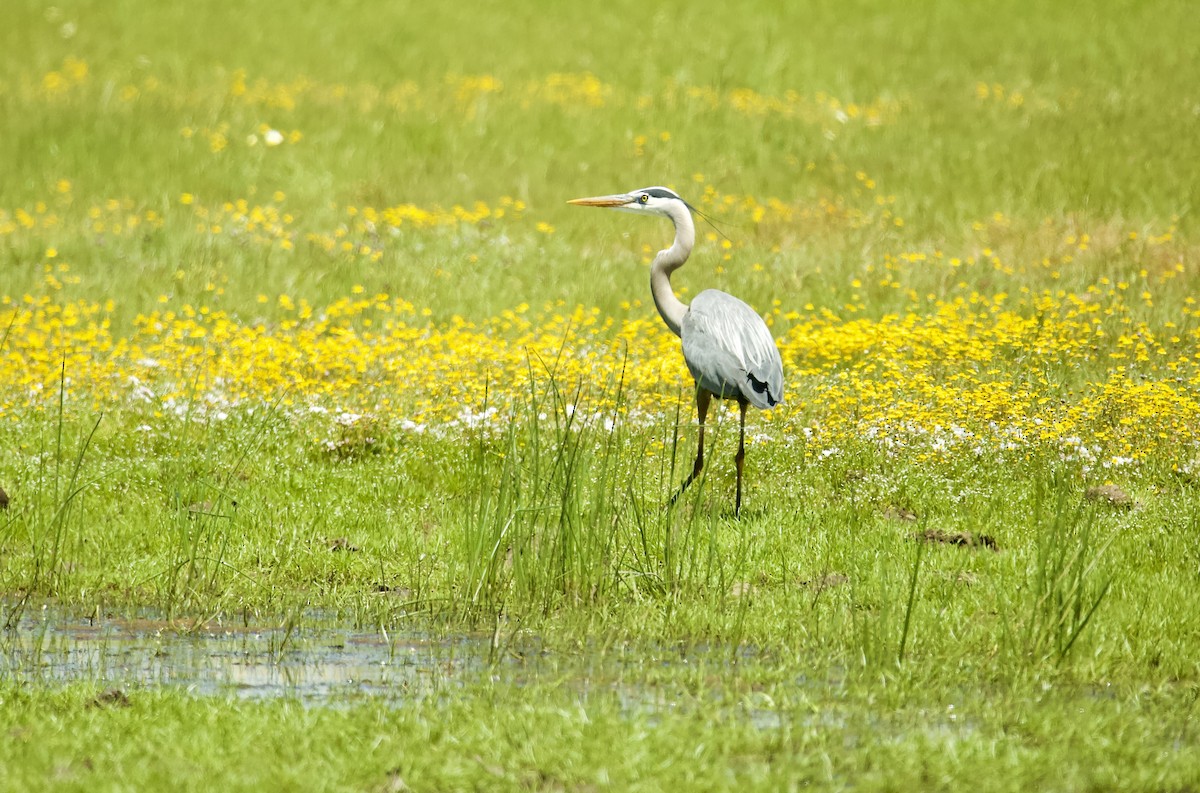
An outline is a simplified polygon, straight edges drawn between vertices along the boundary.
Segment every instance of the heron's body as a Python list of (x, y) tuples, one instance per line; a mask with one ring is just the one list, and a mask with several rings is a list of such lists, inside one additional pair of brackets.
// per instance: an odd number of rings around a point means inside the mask
[(681, 323), (681, 338), (685, 360), (698, 386), (718, 397), (744, 400), (761, 409), (771, 408), (783, 398), (783, 377), (781, 356), (765, 323), (745, 302), (725, 292), (709, 288), (695, 297)]
[(695, 233), (690, 206), (674, 192), (659, 186), (622, 194), (572, 200), (573, 204), (613, 208), (668, 217), (675, 226), (675, 238), (672, 246), (659, 252), (651, 267), (651, 290), (657, 309), (668, 328), (681, 337), (685, 361), (696, 382), (699, 434), (697, 455), (693, 471), (676, 494), (676, 499), (699, 474), (703, 467), (705, 419), (712, 397), (737, 400), (740, 412), (740, 438), (737, 456), (737, 496), (734, 513), (740, 513), (743, 469), (745, 412), (748, 404), (767, 410), (782, 401), (784, 387), (781, 355), (762, 317), (743, 301), (725, 292), (711, 289), (700, 292), (689, 306), (678, 299), (670, 285), (670, 275), (686, 262), (694, 244)]

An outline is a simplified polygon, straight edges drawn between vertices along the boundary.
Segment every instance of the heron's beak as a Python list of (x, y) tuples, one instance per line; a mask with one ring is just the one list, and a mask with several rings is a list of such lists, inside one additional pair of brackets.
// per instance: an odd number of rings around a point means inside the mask
[(567, 203), (574, 205), (595, 207), (616, 208), (622, 207), (634, 202), (636, 200), (630, 194), (618, 194), (614, 195), (582, 198), (570, 200)]

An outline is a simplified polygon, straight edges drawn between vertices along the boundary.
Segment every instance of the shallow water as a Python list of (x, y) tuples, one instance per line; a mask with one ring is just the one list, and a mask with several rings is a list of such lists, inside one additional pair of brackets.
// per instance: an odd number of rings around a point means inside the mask
[[(366, 698), (397, 706), (423, 698), (444, 696), (468, 685), (493, 682), (521, 685), (548, 681), (574, 689), (583, 698), (594, 692), (615, 695), (627, 711), (651, 715), (684, 706), (692, 697), (676, 686), (646, 679), (684, 670), (697, 663), (730, 671), (727, 656), (718, 658), (702, 647), (611, 648), (607, 651), (547, 652), (537, 637), (522, 635), (496, 652), (489, 633), (441, 634), (417, 630), (391, 631), (358, 629), (319, 614), (305, 614), (293, 630), (281, 626), (212, 622), (201, 624), (167, 620), (162, 614), (148, 609), (90, 619), (52, 605), (27, 610), (10, 629), (0, 634), (0, 677), (45, 684), (87, 682), (111, 690), (178, 687), (194, 694), (257, 698), (290, 697), (315, 705), (347, 704)], [(749, 717), (761, 726), (774, 726), (775, 715), (752, 708)]]
[[(584, 700), (594, 692), (616, 697), (627, 712), (651, 716), (681, 708), (713, 706), (715, 692), (698, 695), (673, 679), (676, 674), (700, 673), (709, 681), (737, 677), (736, 667), (756, 661), (754, 652), (742, 648), (734, 656), (701, 646), (664, 645), (549, 652), (536, 636), (522, 635), (495, 652), (492, 634), (357, 629), (318, 613), (305, 614), (296, 627), (215, 622), (168, 621), (161, 613), (145, 609), (91, 619), (51, 605), (27, 610), (13, 626), (0, 634), (0, 677), (49, 685), (83, 682), (118, 691), (165, 687), (181, 688), (195, 695), (252, 698), (289, 697), (315, 706), (346, 705), (367, 698), (396, 706), (424, 698), (445, 696), (471, 684), (494, 683), (525, 685), (544, 681), (574, 689)], [(761, 728), (778, 728), (781, 716), (753, 696), (746, 700), (717, 706)], [(796, 686), (833, 692), (841, 684), (800, 679)], [(827, 714), (808, 717), (829, 727)]]
[(27, 612), (0, 640), (0, 675), (32, 682), (91, 681), (107, 688), (177, 686), (199, 694), (231, 694), (247, 698), (285, 696), (325, 702), (360, 695), (398, 699), (430, 696), (451, 687), (499, 673), (521, 674), (529, 660), (505, 654), (492, 664), (490, 636), (462, 634), (448, 637), (413, 631), (393, 634), (353, 629), (316, 617), (306, 617), (302, 627), (250, 626), (212, 622), (196, 626), (173, 624), (154, 612), (86, 619), (50, 607)]

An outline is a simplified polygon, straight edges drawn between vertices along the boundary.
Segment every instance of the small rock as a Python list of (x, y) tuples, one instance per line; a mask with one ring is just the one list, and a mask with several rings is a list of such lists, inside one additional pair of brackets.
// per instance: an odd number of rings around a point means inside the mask
[(386, 783), (380, 789), (380, 793), (405, 793), (412, 790), (402, 777), (399, 767), (388, 772)]
[(839, 573), (827, 573), (816, 579), (799, 581), (799, 586), (806, 588), (810, 588), (817, 592), (821, 592), (830, 588), (848, 583), (850, 579), (846, 575)]
[(918, 518), (917, 513), (905, 508), (892, 506), (885, 509), (883, 514), (885, 518), (898, 521), (907, 522), (915, 522)]
[(1132, 497), (1125, 491), (1116, 485), (1106, 484), (1105, 485), (1089, 487), (1084, 491), (1084, 497), (1090, 500), (1121, 508), (1131, 508), (1134, 503)]
[[(202, 516), (225, 518), (231, 517), (223, 512), (220, 503), (210, 500), (205, 501), (189, 504), (186, 509), (189, 517)], [(236, 510), (237, 506), (237, 500), (229, 501), (231, 510)]]
[(959, 532), (951, 533), (934, 529), (930, 529), (913, 535), (913, 539), (929, 543), (936, 543), (968, 547), (984, 547), (994, 551), (999, 551), (999, 547), (992, 536), (984, 534), (975, 534), (971, 532)]
[(91, 703), (90, 707), (104, 708), (105, 707), (129, 707), (131, 704), (129, 697), (120, 689), (113, 688), (105, 691), (96, 696)]
[(377, 583), (375, 586), (375, 591), (380, 594), (390, 596), (402, 600), (411, 600), (413, 597), (413, 589), (406, 587), (396, 587), (383, 583)]
[(755, 588), (749, 582), (735, 582), (731, 587), (729, 591), (729, 596), (736, 598), (747, 596), (754, 593)]

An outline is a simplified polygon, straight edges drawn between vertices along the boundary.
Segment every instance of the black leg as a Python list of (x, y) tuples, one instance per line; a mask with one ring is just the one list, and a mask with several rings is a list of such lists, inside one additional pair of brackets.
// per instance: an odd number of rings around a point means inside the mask
[(674, 504), (688, 487), (699, 475), (703, 468), (705, 425), (706, 417), (711, 401), (712, 396), (708, 391), (698, 388), (696, 395), (696, 400), (699, 422), (698, 449), (692, 472), (685, 480), (679, 489), (670, 499), (669, 504)]
[(738, 450), (735, 458), (737, 479), (736, 490), (735, 517), (739, 517), (742, 498), (742, 483), (745, 452), (745, 420), (748, 403), (739, 399), (740, 423), (740, 433)]

